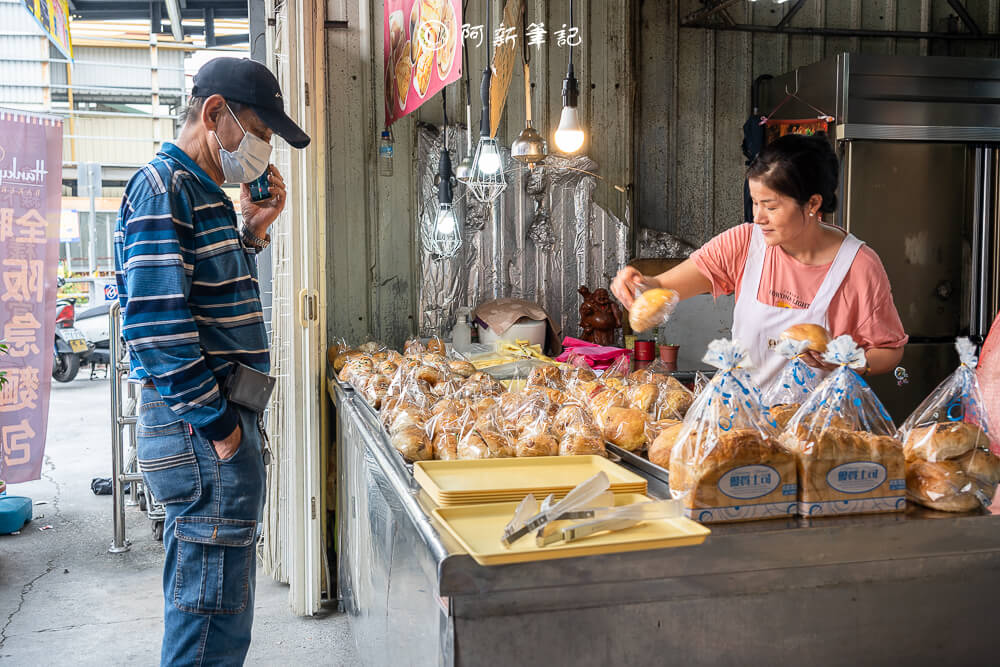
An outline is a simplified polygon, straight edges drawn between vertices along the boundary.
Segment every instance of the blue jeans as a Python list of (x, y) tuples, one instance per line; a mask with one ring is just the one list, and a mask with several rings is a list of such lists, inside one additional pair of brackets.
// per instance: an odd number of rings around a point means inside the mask
[(165, 562), (163, 576), (164, 606), (164, 634), (161, 652), (161, 665), (242, 665), (250, 644), (253, 618), (258, 525), (263, 513), (266, 481), (262, 438), (255, 413), (240, 409), (241, 444), (235, 455), (220, 460), (211, 442), (199, 436), (163, 402), (155, 388), (144, 386), (141, 392), (137, 437), (139, 466), (148, 488), (166, 510), (164, 533)]

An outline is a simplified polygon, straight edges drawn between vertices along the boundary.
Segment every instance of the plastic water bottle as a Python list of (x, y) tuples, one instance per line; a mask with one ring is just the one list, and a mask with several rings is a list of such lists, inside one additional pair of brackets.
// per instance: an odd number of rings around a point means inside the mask
[(457, 314), (457, 320), (455, 326), (452, 331), (452, 344), (454, 349), (460, 352), (464, 352), (471, 347), (471, 327), (468, 320), (469, 309), (460, 309)]
[(379, 145), (378, 157), (379, 173), (382, 176), (392, 177), (393, 173), (393, 143), (389, 130), (384, 130), (381, 134), (381, 139)]

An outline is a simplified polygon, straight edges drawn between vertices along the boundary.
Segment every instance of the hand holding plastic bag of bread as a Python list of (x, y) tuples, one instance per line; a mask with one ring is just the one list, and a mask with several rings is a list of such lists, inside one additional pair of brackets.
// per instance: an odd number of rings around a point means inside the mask
[(654, 444), (657, 459), (661, 461), (660, 439), (669, 439), (669, 470), (671, 495), (682, 502), (688, 517), (703, 522), (720, 522), (784, 517), (795, 514), (796, 470), (794, 457), (777, 444), (775, 429), (762, 405), (760, 391), (753, 385), (747, 368), (750, 364), (748, 352), (738, 340), (715, 340), (710, 344), (703, 360), (719, 370), (703, 391), (695, 400), (675, 436), (671, 427), (664, 429)]
[(787, 359), (787, 363), (778, 377), (764, 393), (763, 400), (764, 404), (769, 407), (771, 416), (777, 424), (779, 430), (783, 430), (791, 418), (821, 382), (821, 376), (803, 361), (802, 357), (811, 347), (810, 340), (797, 340), (784, 337), (775, 348), (775, 353)]
[(673, 312), (679, 300), (679, 295), (672, 290), (663, 288), (651, 288), (637, 293), (636, 297), (629, 311), (629, 319), (631, 328), (637, 332), (643, 332), (665, 323)]
[(899, 511), (905, 510), (905, 477), (901, 444), (895, 437), (895, 428), (887, 411), (863, 378), (854, 369), (865, 367), (865, 353), (850, 336), (844, 335), (830, 341), (823, 357), (826, 362), (838, 366), (807, 399), (789, 422), (781, 438), (784, 445), (797, 456), (799, 476), (799, 510), (804, 516)]
[(1000, 446), (985, 409), (975, 368), (977, 363), (975, 347), (967, 338), (959, 338), (956, 343), (960, 361), (959, 367), (935, 389), (905, 421), (899, 431), (905, 453), (907, 496), (913, 501), (937, 510), (963, 512), (990, 505), (1000, 481), (1000, 460), (997, 450)]

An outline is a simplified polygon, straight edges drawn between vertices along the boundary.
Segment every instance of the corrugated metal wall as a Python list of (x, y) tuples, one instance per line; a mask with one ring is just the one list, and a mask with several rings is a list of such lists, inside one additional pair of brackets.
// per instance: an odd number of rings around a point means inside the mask
[(155, 132), (154, 124), (155, 120), (147, 116), (123, 117), (78, 116), (74, 121), (74, 136), (91, 138), (64, 138), (64, 154), (69, 162), (71, 154), (71, 142), (75, 143), (75, 156), (82, 161), (121, 165), (141, 165), (147, 162), (160, 146), (161, 140), (154, 140)]
[[(637, 223), (673, 233), (692, 245), (700, 245), (716, 234), (742, 221), (742, 188), (745, 165), (741, 151), (742, 125), (750, 113), (750, 90), (753, 79), (762, 74), (776, 75), (845, 51), (865, 53), (997, 57), (997, 42), (969, 42), (918, 39), (831, 37), (716, 31), (680, 27), (680, 21), (704, 5), (700, 0), (638, 0), (636, 144)], [(947, 32), (955, 24), (954, 11), (945, 0), (809, 0), (788, 25), (798, 27), (929, 31)], [(727, 9), (735, 22), (774, 25), (795, 3), (776, 4), (768, 0), (736, 3)], [(995, 0), (966, 0), (965, 5), (981, 29), (995, 34), (1000, 28), (1000, 3)]]
[(44, 34), (20, 0), (0, 0), (0, 104), (27, 106), (44, 104), (44, 88), (39, 85), (44, 79), (45, 67), (42, 61), (48, 58), (49, 46)]
[[(140, 97), (148, 102), (152, 83), (150, 66), (151, 58), (150, 48), (92, 47), (76, 47), (74, 51), (74, 61), (72, 74), (75, 95), (103, 95), (119, 100), (126, 96)], [(184, 93), (184, 50), (161, 48), (157, 50), (159, 77), (160, 95), (178, 97)], [(65, 65), (53, 65), (52, 82), (61, 85), (67, 85)]]

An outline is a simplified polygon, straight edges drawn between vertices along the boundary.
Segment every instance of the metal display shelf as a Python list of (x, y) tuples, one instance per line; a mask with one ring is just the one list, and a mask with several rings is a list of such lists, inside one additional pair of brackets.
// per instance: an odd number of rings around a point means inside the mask
[[(912, 507), (907, 513), (764, 521), (712, 526), (712, 534), (702, 546), (595, 556), (491, 567), (478, 566), (431, 517), (432, 502), (414, 481), (370, 410), (359, 405), (360, 397), (330, 383), (337, 421), (339, 594), (365, 665), (499, 665), (711, 664), (716, 665), (785, 664), (807, 655), (810, 665), (871, 664), (987, 664), (994, 659), (990, 592), (1000, 586), (1000, 517), (990, 514), (948, 515)], [(662, 495), (655, 483), (651, 477), (650, 495)]]

